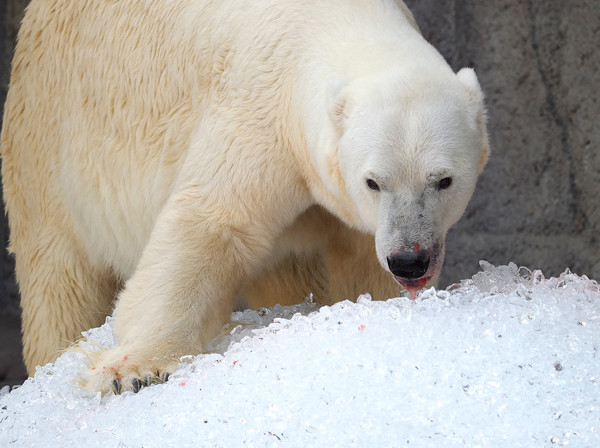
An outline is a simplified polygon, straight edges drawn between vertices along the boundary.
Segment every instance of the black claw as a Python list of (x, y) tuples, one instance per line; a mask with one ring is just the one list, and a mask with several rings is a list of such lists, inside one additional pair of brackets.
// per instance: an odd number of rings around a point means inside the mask
[(168, 372), (164, 372), (161, 376), (161, 379), (163, 383), (166, 383), (168, 381), (170, 374)]
[(117, 395), (121, 393), (121, 384), (117, 377), (113, 381), (113, 389), (115, 393)]
[(152, 375), (148, 374), (147, 373), (144, 377), (144, 381), (143, 382), (146, 387), (150, 387), (148, 386), (152, 385)]
[(140, 379), (136, 378), (135, 377), (132, 381), (132, 385), (134, 393), (137, 393), (142, 387), (142, 385)]

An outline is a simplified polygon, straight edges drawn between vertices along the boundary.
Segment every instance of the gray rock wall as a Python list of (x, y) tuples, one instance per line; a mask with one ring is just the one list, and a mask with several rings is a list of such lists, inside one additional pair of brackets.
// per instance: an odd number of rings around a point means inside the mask
[[(10, 67), (14, 45), (23, 10), (28, 1), (22, 0), (3, 0), (0, 4), (0, 105), (4, 104), (9, 81)], [(8, 242), (8, 228), (3, 209), (3, 199), (0, 203), (0, 311), (16, 314), (18, 306), (18, 294), (14, 279), (14, 262), (4, 249)], [(3, 119), (0, 113), (0, 126)], [(0, 188), (0, 198), (2, 198), (2, 193)], [(3, 106), (0, 110), (3, 111)]]
[[(6, 385), (12, 386), (22, 383), (27, 377), (21, 356), (20, 325), (18, 302), (18, 294), (14, 279), (14, 264), (5, 249), (8, 239), (8, 231), (2, 208), (0, 204), (0, 388)], [(9, 78), (9, 67), (16, 35), (26, 1), (22, 0), (0, 0), (0, 105), (4, 104)]]
[[(441, 284), (448, 284), (469, 276), (477, 271), (479, 258), (498, 264), (505, 264), (511, 261), (555, 275), (568, 267), (576, 272), (600, 279), (600, 266), (596, 238), (600, 225), (600, 214), (596, 195), (600, 193), (600, 129), (599, 118), (600, 64), (600, 2), (593, 0), (497, 0), (490, 2), (471, 0), (407, 0), (426, 38), (436, 46), (455, 69), (468, 65), (475, 68), (487, 97), (490, 135), (493, 153), (465, 216), (449, 234), (446, 263)], [(0, 10), (0, 101), (5, 94), (14, 37), (26, 0), (3, 0)], [(0, 258), (0, 307), (14, 301), (14, 288), (10, 282), (10, 261), (3, 254)], [(6, 227), (0, 224), (0, 238), (4, 238)]]

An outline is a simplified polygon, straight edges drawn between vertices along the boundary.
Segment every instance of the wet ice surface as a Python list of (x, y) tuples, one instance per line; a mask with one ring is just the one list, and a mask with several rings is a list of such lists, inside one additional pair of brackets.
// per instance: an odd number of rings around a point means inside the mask
[[(86, 367), (85, 358), (78, 352), (66, 352), (55, 364), (43, 367), (18, 390), (0, 392), (0, 446), (173, 447), (193, 446), (220, 447), (308, 447), (475, 446), (489, 447), (600, 446), (600, 356), (600, 292), (596, 282), (567, 272), (557, 278), (545, 279), (539, 271), (532, 272), (512, 266), (496, 267), (483, 263), (483, 271), (447, 291), (423, 290), (415, 303), (404, 297), (376, 303), (363, 296), (356, 303), (344, 302), (322, 309), (311, 303), (233, 314), (232, 332), (214, 343), (213, 349), (225, 352), (187, 357), (167, 383), (119, 396), (110, 395), (102, 399), (81, 389), (76, 381)], [(110, 322), (87, 333), (90, 340), (104, 346), (113, 345)]]

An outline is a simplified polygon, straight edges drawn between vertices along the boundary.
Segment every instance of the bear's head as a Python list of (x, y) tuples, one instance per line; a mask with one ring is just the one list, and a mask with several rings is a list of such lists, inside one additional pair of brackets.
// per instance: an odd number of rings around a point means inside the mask
[(462, 215), (473, 193), (477, 179), (487, 160), (489, 151), (483, 95), (473, 69), (462, 69), (456, 74), (450, 71), (390, 76), (355, 81), (345, 85), (337, 80), (329, 83), (329, 110), (336, 140), (337, 159), (344, 187), (358, 218), (354, 225), (365, 231), (375, 234), (377, 255), (380, 263), (413, 295), (432, 277), (440, 272), (444, 256), (444, 243), (447, 231)]

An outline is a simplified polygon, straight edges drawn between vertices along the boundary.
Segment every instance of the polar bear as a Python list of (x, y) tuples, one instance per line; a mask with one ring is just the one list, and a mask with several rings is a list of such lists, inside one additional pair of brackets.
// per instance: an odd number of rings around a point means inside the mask
[(92, 354), (86, 385), (99, 392), (130, 390), (158, 382), (175, 369), (181, 355), (201, 352), (207, 342), (219, 332), (237, 303), (252, 307), (290, 300), (298, 301), (313, 291), (325, 304), (371, 291), (378, 299), (397, 295), (401, 286), (413, 294), (439, 273), (443, 260), (445, 234), (463, 213), (488, 156), (484, 98), (473, 70), (466, 68), (454, 73), (440, 54), (423, 39), (407, 7), (399, 0), (332, 0), (306, 3), (293, 0), (155, 2), (138, 0), (123, 2), (55, 0), (31, 0), (18, 37), (1, 138), (4, 190), (23, 311), (24, 358), (31, 374), (37, 364), (51, 361), (84, 330), (98, 325), (113, 311), (117, 348)]

